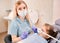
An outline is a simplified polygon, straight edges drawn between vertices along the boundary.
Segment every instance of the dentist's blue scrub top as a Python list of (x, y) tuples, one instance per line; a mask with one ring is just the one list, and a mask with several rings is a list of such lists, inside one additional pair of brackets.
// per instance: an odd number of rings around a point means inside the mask
[(29, 23), (26, 19), (23, 21), (22, 21), (17, 17), (13, 20), (12, 20), (10, 25), (9, 26), (8, 30), (8, 34), (15, 35), (19, 37), (23, 32), (28, 32), (28, 33), (32, 31), (32, 30)]

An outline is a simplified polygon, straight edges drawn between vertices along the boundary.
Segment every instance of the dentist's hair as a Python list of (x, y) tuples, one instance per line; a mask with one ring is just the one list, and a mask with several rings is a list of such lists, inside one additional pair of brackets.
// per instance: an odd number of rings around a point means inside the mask
[(26, 3), (24, 1), (20, 0), (16, 2), (15, 5), (15, 12), (18, 17), (17, 8), (18, 6), (23, 3), (24, 5), (25, 3), (26, 8), (28, 8)]

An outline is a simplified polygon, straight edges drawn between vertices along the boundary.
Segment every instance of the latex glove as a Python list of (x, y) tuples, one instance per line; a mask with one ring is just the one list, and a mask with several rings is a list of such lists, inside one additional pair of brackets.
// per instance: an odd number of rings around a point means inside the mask
[(23, 39), (27, 38), (28, 34), (28, 32), (23, 32), (21, 36), (20, 35), (21, 39)]
[(38, 33), (37, 28), (34, 26), (32, 26), (32, 31), (33, 29), (34, 33)]

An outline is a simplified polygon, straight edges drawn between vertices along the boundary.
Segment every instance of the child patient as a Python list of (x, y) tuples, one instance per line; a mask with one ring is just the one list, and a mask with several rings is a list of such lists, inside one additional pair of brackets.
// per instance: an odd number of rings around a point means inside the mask
[[(54, 37), (55, 37), (55, 33), (54, 35), (55, 32), (53, 31), (54, 29), (55, 28), (51, 25), (47, 23), (46, 23), (42, 26), (41, 30), (46, 33)], [(46, 35), (42, 33), (39, 34), (44, 37), (46, 39), (50, 38)]]
[[(48, 42), (49, 43), (50, 42), (51, 43), (50, 40), (53, 39), (43, 33), (44, 31), (46, 33), (51, 36), (55, 38), (56, 38), (57, 34), (57, 32), (54, 32), (54, 27), (51, 25), (47, 23), (46, 23), (41, 27), (43, 28), (39, 28), (42, 30), (39, 32), (38, 31), (39, 31), (38, 27), (37, 29), (35, 27), (35, 32), (37, 30), (38, 33), (40, 37), (41, 36), (47, 40)], [(42, 31), (43, 31), (42, 33), (41, 31)]]
[[(41, 30), (51, 36), (57, 39), (59, 39), (60, 38), (59, 34), (60, 35), (58, 32), (54, 32), (54, 27), (51, 25), (46, 23), (42, 26)], [(46, 35), (41, 32), (39, 35), (46, 39), (48, 42), (49, 43), (59, 43), (59, 42), (53, 39)]]

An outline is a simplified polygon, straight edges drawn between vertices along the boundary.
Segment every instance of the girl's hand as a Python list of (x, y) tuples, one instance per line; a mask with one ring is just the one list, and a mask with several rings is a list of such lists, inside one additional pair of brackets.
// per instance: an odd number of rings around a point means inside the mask
[(37, 28), (34, 26), (32, 26), (32, 31), (33, 29), (34, 33), (38, 33)]
[(24, 39), (27, 38), (28, 34), (28, 32), (23, 32), (23, 33), (20, 37), (22, 38), (20, 39)]

